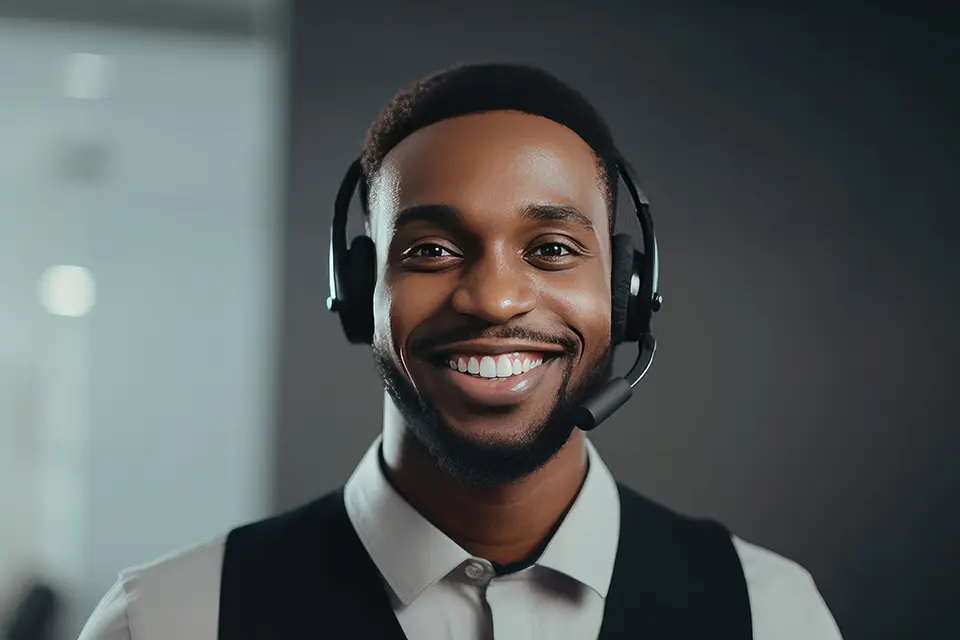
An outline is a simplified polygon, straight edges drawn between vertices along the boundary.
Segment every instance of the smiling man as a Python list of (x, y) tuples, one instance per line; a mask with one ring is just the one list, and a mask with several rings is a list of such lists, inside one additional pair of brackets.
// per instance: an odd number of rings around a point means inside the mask
[(461, 66), (429, 77), (394, 98), (368, 132), (361, 190), (369, 238), (351, 268), (368, 274), (371, 348), (386, 389), (383, 429), (342, 489), (286, 514), (236, 529), (228, 535), (156, 562), (126, 571), (89, 620), (82, 639), (351, 638), (471, 639), (755, 638), (759, 640), (837, 640), (840, 634), (807, 571), (781, 556), (735, 537), (719, 524), (674, 513), (617, 483), (584, 433), (568, 420), (574, 407), (604, 386), (611, 376), (614, 256), (612, 234), (618, 175), (612, 134), (584, 97), (540, 69), (510, 65)]
[[(382, 250), (375, 299), (374, 354), (393, 401), (385, 428), (385, 461), (401, 487), (425, 477), (419, 468), (406, 480), (405, 459), (429, 456), (418, 464), (440, 473), (431, 483), (448, 476), (470, 490), (463, 498), (471, 501), (479, 483), (500, 492), (563, 477), (567, 495), (555, 494), (554, 520), (579, 488), (586, 463), (582, 434), (559, 422), (571, 403), (609, 379), (611, 318), (609, 206), (593, 150), (576, 133), (550, 120), (525, 113), (500, 111), (449, 118), (413, 132), (381, 159), (382, 148), (374, 145), (364, 162), (372, 179), (371, 226), (373, 240)], [(540, 492), (520, 491), (516, 496), (531, 496)]]

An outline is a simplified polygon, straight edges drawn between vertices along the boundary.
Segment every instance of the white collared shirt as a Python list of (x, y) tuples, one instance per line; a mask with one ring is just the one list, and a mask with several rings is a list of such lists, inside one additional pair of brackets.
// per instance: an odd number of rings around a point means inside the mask
[(531, 639), (595, 638), (599, 632), (617, 550), (620, 525), (619, 494), (614, 480), (592, 445), (588, 443), (589, 470), (575, 502), (534, 566), (494, 579), (494, 568), (486, 559), (474, 557), (421, 516), (389, 485), (380, 468), (378, 444), (373, 444), (345, 486), (345, 501), (348, 514), (363, 544), (393, 594), (397, 617), (408, 638), (450, 639), (494, 638), (498, 640)]
[[(587, 640), (598, 636), (618, 545), (620, 509), (617, 485), (595, 448), (587, 441), (590, 468), (580, 493), (535, 566), (497, 578), (487, 559), (473, 557), (414, 510), (388, 483), (379, 464), (379, 437), (370, 447), (345, 486), (346, 509), (357, 534), (382, 575), (404, 634), (412, 640)], [(217, 636), (220, 578), (225, 536), (149, 564), (125, 570), (94, 611), (79, 640), (215, 640)], [(735, 537), (734, 542), (743, 567), (749, 592), (755, 640), (840, 640), (841, 636), (809, 573), (797, 564), (774, 553)]]

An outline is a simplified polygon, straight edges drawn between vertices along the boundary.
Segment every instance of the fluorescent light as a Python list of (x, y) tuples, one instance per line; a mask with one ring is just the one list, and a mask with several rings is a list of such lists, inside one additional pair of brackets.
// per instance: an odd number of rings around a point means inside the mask
[(59, 265), (48, 268), (42, 275), (38, 284), (38, 295), (41, 306), (50, 314), (68, 317), (82, 317), (88, 314), (94, 305), (95, 301), (95, 284), (92, 274), (84, 267), (68, 265)]

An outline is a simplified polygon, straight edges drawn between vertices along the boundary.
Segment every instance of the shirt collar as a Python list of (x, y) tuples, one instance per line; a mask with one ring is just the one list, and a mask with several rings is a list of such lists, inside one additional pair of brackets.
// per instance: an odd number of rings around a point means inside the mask
[(536, 564), (564, 574), (586, 585), (605, 599), (609, 589), (618, 547), (620, 530), (620, 507), (619, 492), (614, 478), (589, 439), (585, 438), (589, 464), (588, 473), (576, 499)]
[[(381, 438), (377, 436), (344, 487), (345, 506), (357, 534), (374, 563), (401, 603), (405, 606), (472, 556), (427, 520), (401, 497), (384, 476), (380, 463)], [(536, 564), (563, 574), (586, 585), (605, 599), (610, 585), (619, 538), (620, 502), (615, 480), (590, 441), (586, 440), (589, 464), (587, 476), (575, 501)]]

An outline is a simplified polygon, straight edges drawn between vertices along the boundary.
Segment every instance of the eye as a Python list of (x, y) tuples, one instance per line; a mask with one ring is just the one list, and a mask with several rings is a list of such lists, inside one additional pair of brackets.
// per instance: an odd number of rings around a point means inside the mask
[(542, 259), (553, 260), (565, 258), (570, 256), (577, 255), (577, 252), (569, 246), (565, 244), (557, 242), (551, 242), (537, 246), (532, 253), (536, 257)]
[(455, 250), (434, 242), (422, 242), (405, 251), (401, 258), (401, 263), (405, 268), (415, 271), (442, 271), (458, 263), (460, 256)]
[(407, 252), (405, 257), (421, 259), (440, 259), (448, 257), (454, 257), (454, 254), (449, 250), (437, 244), (429, 243), (423, 243), (413, 247)]

